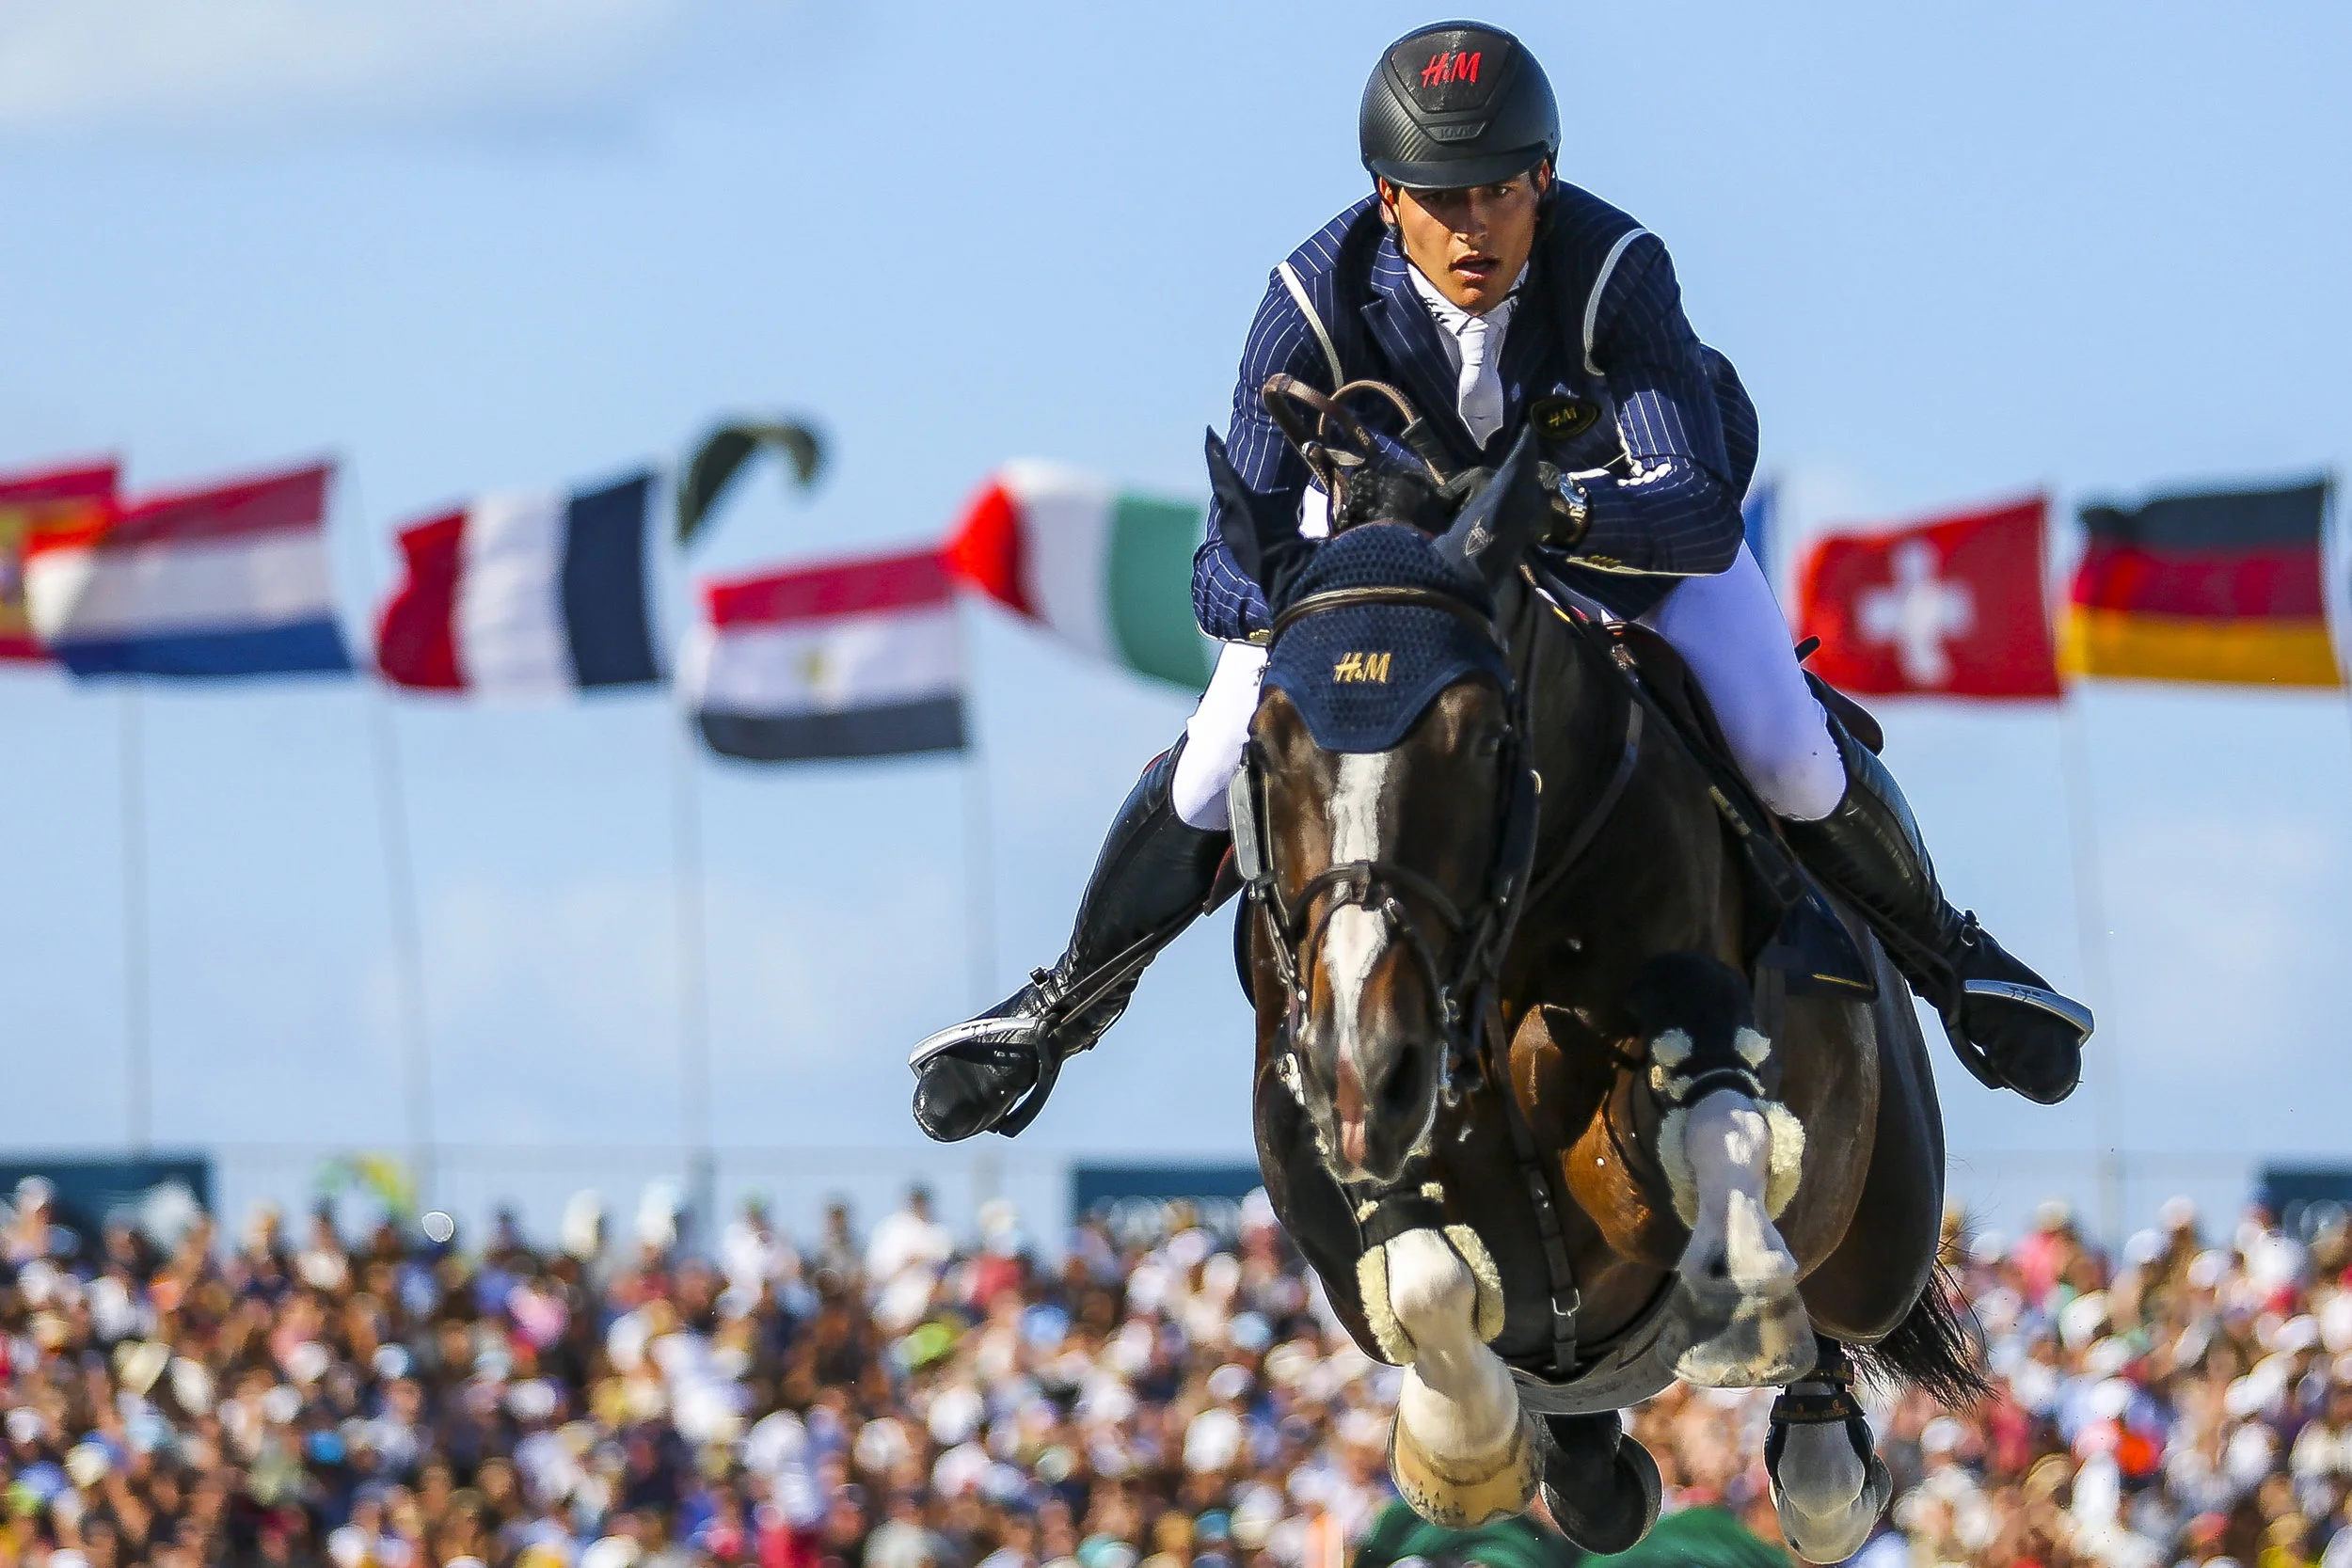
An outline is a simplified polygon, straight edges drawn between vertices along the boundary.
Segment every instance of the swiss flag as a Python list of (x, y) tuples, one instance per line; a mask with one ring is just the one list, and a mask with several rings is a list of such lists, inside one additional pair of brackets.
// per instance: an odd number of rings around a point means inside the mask
[(1836, 688), (1858, 694), (1956, 696), (1996, 699), (2056, 699), (2060, 691), (2044, 589), (2043, 552), (2045, 499), (2039, 496), (2025, 501), (1881, 531), (1824, 536), (1811, 546), (1800, 567), (1798, 608), (1800, 636), (1821, 639), (1807, 667)]

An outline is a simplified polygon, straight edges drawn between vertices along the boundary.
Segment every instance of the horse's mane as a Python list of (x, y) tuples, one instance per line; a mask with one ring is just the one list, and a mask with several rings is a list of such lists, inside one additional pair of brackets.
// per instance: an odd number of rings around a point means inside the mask
[(1365, 465), (1347, 473), (1330, 524), (1335, 534), (1355, 527), (1378, 522), (1409, 524), (1430, 534), (1441, 533), (1454, 519), (1459, 502), (1422, 467), (1376, 453)]

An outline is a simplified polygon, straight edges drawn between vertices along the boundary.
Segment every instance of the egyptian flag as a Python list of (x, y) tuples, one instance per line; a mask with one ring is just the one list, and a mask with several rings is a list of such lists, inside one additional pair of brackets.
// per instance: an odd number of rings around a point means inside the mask
[(2152, 500), (2136, 510), (2094, 505), (2081, 514), (2089, 543), (2074, 577), (2059, 654), (2068, 672), (2091, 676), (2315, 688), (2338, 687), (2343, 681), (2328, 626), (2322, 541), (2329, 488), (2324, 481), (2287, 488), (2173, 496)]
[(1083, 651), (1197, 693), (1208, 683), (1212, 649), (1195, 623), (1191, 595), (1193, 557), (1203, 537), (1204, 515), (1197, 505), (1123, 493), (1107, 480), (1056, 464), (1023, 459), (1006, 464), (972, 497), (946, 548), (946, 563), (961, 579)]
[(383, 608), (378, 624), (377, 664), (386, 678), (404, 687), (499, 698), (539, 697), (594, 689), (655, 684), (660, 680), (647, 605), (645, 538), (652, 475), (640, 472), (610, 485), (583, 492), (521, 491), (486, 494), (466, 507), (416, 523), (398, 535), (407, 573)]
[(25, 553), (30, 538), (38, 530), (54, 529), (69, 531), (102, 524), (115, 507), (117, 466), (108, 461), (42, 471), (0, 476), (0, 661), (47, 662), (49, 656), (35, 633), (25, 599)]
[(1867, 531), (1827, 534), (1811, 544), (1798, 567), (1797, 621), (1800, 637), (1820, 640), (1807, 668), (1836, 688), (1856, 694), (1942, 696), (2001, 700), (2048, 700), (2060, 695), (2043, 583), (2044, 500), (2039, 498)]
[(960, 750), (965, 745), (961, 650), (951, 573), (938, 550), (927, 550), (705, 582), (700, 593), (702, 615), (681, 657), (678, 681), (707, 743), (723, 755), (757, 762), (870, 756)]

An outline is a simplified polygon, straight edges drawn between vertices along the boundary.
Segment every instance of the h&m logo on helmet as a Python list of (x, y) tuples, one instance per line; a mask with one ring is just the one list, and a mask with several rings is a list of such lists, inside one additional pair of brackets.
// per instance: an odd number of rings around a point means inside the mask
[(1476, 82), (1484, 51), (1444, 51), (1432, 55), (1421, 74), (1421, 85), (1424, 87), (1445, 85), (1459, 81)]
[(1364, 683), (1386, 684), (1389, 679), (1392, 654), (1385, 652), (1347, 652), (1334, 666), (1333, 678), (1336, 683)]

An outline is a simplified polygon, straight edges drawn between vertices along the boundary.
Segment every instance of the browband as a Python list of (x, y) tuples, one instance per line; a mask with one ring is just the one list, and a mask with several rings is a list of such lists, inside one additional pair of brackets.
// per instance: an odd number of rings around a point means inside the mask
[(1436, 609), (1445, 610), (1495, 641), (1501, 641), (1491, 618), (1462, 598), (1441, 591), (1427, 588), (1377, 586), (1330, 590), (1307, 595), (1285, 608), (1275, 619), (1271, 636), (1277, 638), (1297, 621), (1317, 613), (1369, 605)]

